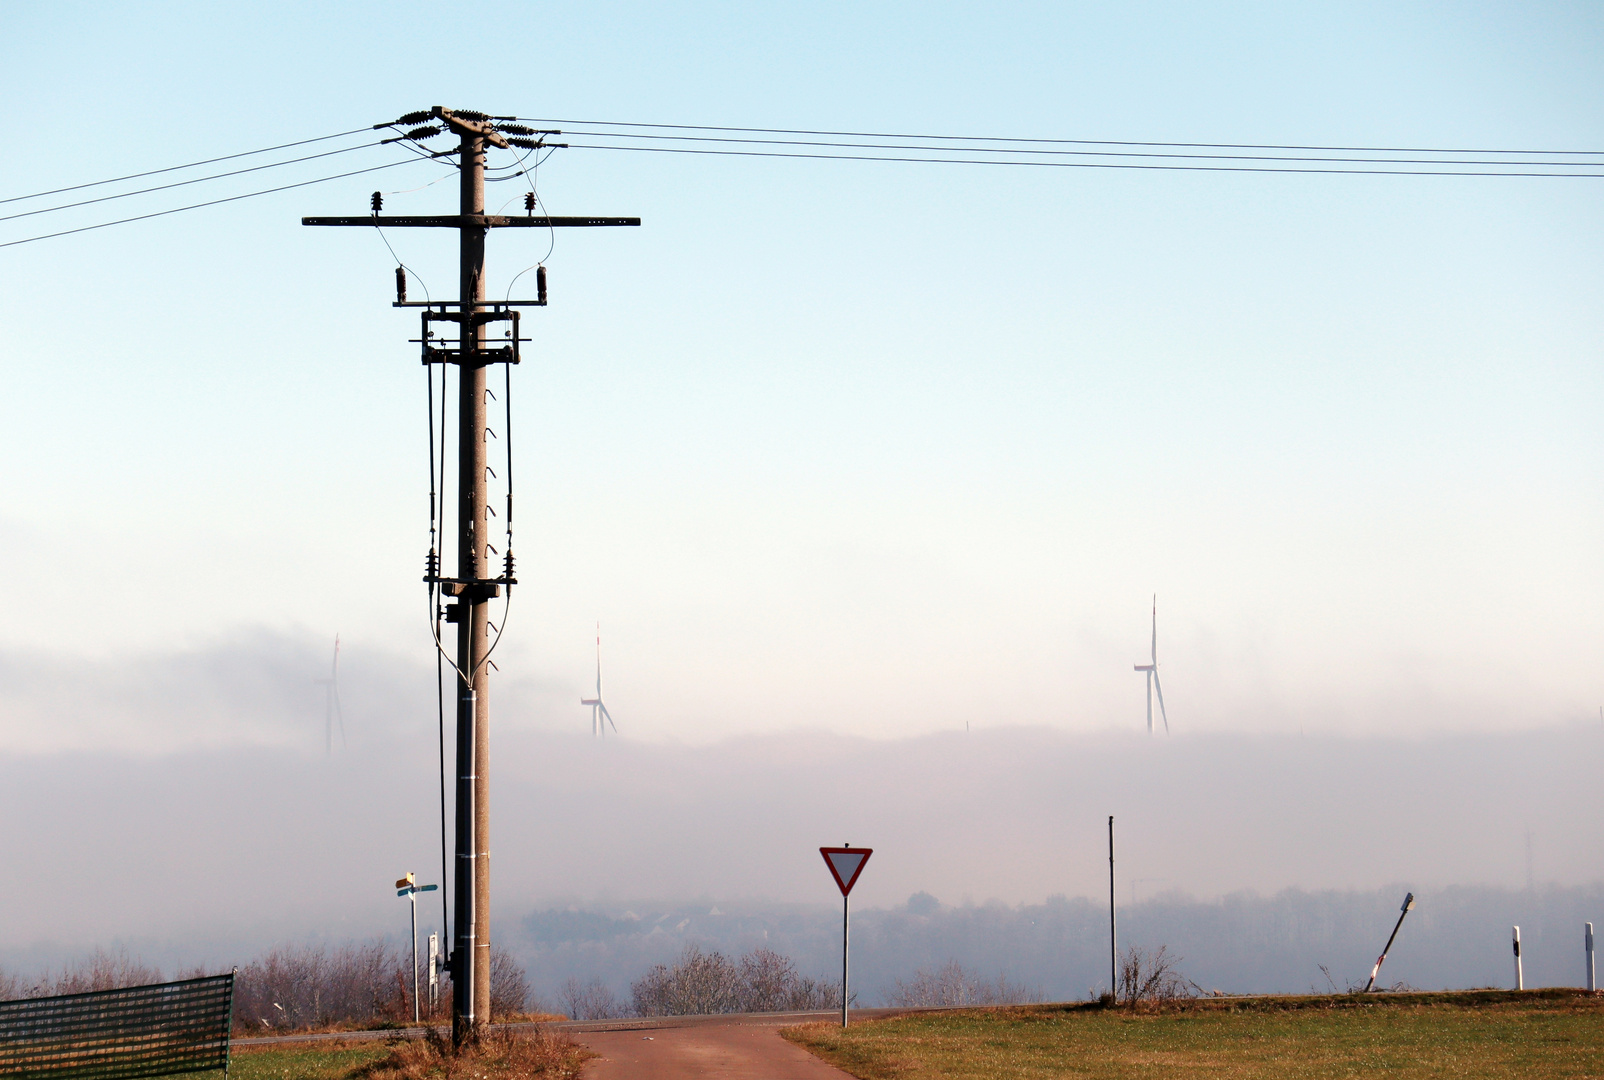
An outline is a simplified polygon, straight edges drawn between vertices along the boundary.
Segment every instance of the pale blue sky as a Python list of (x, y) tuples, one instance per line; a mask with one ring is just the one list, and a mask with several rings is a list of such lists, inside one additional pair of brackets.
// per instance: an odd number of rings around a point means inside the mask
[[(559, 237), (535, 357), (516, 376), (521, 578), (502, 669), (526, 690), (499, 724), (582, 729), (592, 623), (607, 635), (609, 703), (632, 737), (705, 739), (740, 730), (813, 726), (883, 736), (975, 725), (1140, 726), (1149, 598), (1157, 592), (1167, 698), (1178, 730), (1404, 731), (1524, 727), (1598, 717), (1603, 593), (1602, 181), (1170, 174), (681, 158), (569, 150), (541, 169), (541, 190), (553, 212), (640, 214), (643, 229)], [(1604, 12), (1594, 5), (701, 5), (387, 5), (12, 5), (3, 17), (12, 141), (0, 164), (0, 197), (359, 127), (435, 103), (556, 118), (1075, 138), (1604, 150)], [(0, 252), (10, 319), (0, 411), (0, 556), (14, 569), (0, 649), (20, 669), (158, 658), (264, 629), (429, 660), (420, 572), (425, 536), (423, 389), (410, 319), (389, 309), (391, 260), (370, 233), (300, 228), (301, 213), (364, 212), (368, 191), (414, 188), (447, 171), (422, 165)], [(406, 233), (391, 242), (438, 292), (454, 277), (450, 239)], [(0, 744), (74, 745), (70, 721), (41, 737), (32, 696), (6, 706)], [(535, 237), (492, 236), (492, 289), (546, 251)], [(390, 200), (417, 213), (450, 210), (451, 180)], [(184, 743), (155, 713), (127, 727), (129, 742)]]

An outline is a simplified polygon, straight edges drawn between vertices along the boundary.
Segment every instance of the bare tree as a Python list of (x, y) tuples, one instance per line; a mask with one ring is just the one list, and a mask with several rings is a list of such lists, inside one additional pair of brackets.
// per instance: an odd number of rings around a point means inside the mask
[(559, 1000), (565, 1015), (574, 1020), (594, 1020), (611, 1019), (627, 1015), (626, 1007), (599, 978), (593, 978), (586, 982), (570, 977), (559, 990)]
[(921, 970), (907, 983), (898, 978), (887, 998), (889, 1005), (899, 1007), (958, 1006), (1031, 1003), (1042, 1001), (1044, 996), (1041, 991), (1010, 982), (1001, 974), (993, 984), (967, 973), (956, 961), (950, 961), (935, 972)]
[(529, 988), (525, 969), (507, 953), (492, 949), (490, 988), (490, 1007), (492, 1019), (524, 1014), (529, 1004)]

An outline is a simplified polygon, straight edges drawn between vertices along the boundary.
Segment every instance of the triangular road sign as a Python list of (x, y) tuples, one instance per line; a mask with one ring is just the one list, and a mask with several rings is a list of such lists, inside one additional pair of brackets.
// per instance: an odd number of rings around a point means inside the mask
[(821, 847), (820, 851), (843, 895), (848, 895), (872, 852), (872, 849), (844, 847)]

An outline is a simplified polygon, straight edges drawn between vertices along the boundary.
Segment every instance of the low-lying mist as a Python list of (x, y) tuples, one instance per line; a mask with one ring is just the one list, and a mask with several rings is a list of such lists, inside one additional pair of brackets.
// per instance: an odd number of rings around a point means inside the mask
[[(1308, 989), (1326, 962), (1338, 983), (1368, 968), (1405, 889), (1423, 898), (1402, 940), (1421, 939), (1440, 918), (1443, 955), (1465, 949), (1465, 962), (1397, 975), (1421, 985), (1498, 981), (1507, 944), (1486, 945), (1500, 961), (1481, 973), (1482, 938), (1504, 923), (1554, 920), (1555, 934), (1577, 936), (1604, 866), (1603, 728), (1594, 724), (1406, 739), (1287, 735), (1072, 733), (1045, 727), (985, 728), (886, 741), (804, 731), (695, 745), (543, 733), (529, 719), (538, 694), (510, 679), (491, 701), (493, 939), (524, 956), (537, 991), (570, 975), (601, 975), (623, 990), (642, 964), (667, 959), (687, 939), (744, 944), (732, 912), (751, 912), (753, 941), (784, 939), (787, 914), (812, 927), (790, 946), (811, 975), (824, 975), (840, 899), (816, 849), (844, 843), (876, 849), (853, 895), (865, 979), (893, 980), (954, 957), (988, 978), (998, 974), (1078, 997), (1101, 977), (1097, 953), (1107, 896), (1107, 816), (1117, 818), (1120, 904), (1130, 909), (1131, 943), (1169, 946), (1186, 956), (1191, 978), (1222, 989)], [(7, 889), (0, 892), (0, 965), (34, 967), (115, 942), (168, 968), (241, 959), (280, 942), (344, 941), (405, 932), (407, 911), (391, 883), (410, 869), (427, 883), (442, 878), (433, 673), (381, 657), (353, 665), (344, 691), (346, 736), (324, 752), (322, 660), (296, 643), (265, 637), (150, 677), (144, 695), (86, 679), (60, 697), (8, 694), (0, 777)], [(655, 920), (645, 929), (612, 935), (605, 949), (577, 929), (567, 940), (527, 923), (532, 913), (570, 910), (606, 921)], [(1305, 897), (1326, 915), (1297, 915), (1295, 925), (1348, 926), (1322, 946), (1243, 947), (1291, 916), (1285, 896)], [(439, 929), (441, 892), (419, 903), (420, 932)], [(878, 927), (920, 943), (876, 954)], [(909, 896), (939, 896), (937, 915), (909, 912)], [(1055, 924), (1059, 938), (1033, 939), (1023, 925)], [(965, 935), (992, 916), (1014, 929)], [(1448, 918), (1452, 895), (1479, 913)]]

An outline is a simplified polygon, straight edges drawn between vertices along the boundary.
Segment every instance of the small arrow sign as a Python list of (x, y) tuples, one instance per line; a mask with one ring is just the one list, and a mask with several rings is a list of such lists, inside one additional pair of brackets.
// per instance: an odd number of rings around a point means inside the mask
[(872, 853), (872, 849), (844, 847), (821, 847), (820, 851), (843, 896), (848, 896), (868, 859)]

